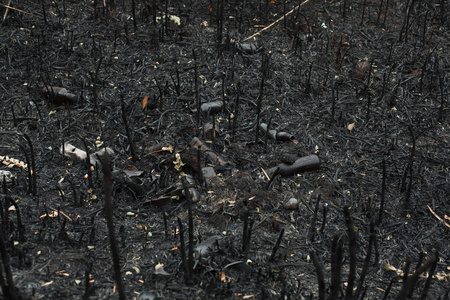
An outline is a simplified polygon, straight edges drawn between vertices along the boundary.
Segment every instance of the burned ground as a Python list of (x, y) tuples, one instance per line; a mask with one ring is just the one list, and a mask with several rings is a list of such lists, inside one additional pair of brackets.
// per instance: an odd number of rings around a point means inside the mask
[[(4, 292), (13, 291), (9, 276), (23, 299), (118, 299), (104, 206), (106, 186), (100, 162), (108, 159), (93, 153), (109, 147), (113, 168), (112, 197), (114, 227), (120, 258), (121, 278), (127, 298), (152, 299), (322, 299), (328, 294), (337, 298), (367, 299), (419, 297), (448, 299), (450, 264), (449, 240), (450, 144), (448, 115), (449, 59), (449, 1), (352, 1), (187, 1), (7, 1), (11, 8), (1, 5), (0, 59), (1, 79), (0, 159), (4, 165), (2, 199), (2, 268)], [(93, 160), (76, 158), (87, 148)], [(306, 157), (306, 167), (293, 168), (301, 157)]]

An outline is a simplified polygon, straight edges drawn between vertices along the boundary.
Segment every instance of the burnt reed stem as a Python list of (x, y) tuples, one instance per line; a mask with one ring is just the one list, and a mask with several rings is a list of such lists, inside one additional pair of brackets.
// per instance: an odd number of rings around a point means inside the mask
[(349, 207), (345, 206), (344, 209), (344, 213), (345, 223), (347, 228), (347, 232), (349, 240), (349, 251), (350, 263), (347, 284), (345, 299), (348, 300), (353, 299), (353, 289), (355, 281), (356, 275), (357, 257), (356, 253), (357, 251), (357, 242), (355, 229), (352, 218), (351, 219), (350, 211)]

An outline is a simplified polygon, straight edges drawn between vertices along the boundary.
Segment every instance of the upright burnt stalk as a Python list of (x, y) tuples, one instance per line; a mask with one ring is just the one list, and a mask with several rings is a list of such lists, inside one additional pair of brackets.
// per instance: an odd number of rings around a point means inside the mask
[(385, 199), (386, 181), (386, 165), (385, 160), (383, 157), (382, 167), (383, 171), (382, 172), (382, 183), (381, 198), (379, 214), (378, 219), (378, 224), (381, 224), (382, 222), (384, 207)]
[(314, 239), (316, 231), (316, 224), (319, 207), (321, 198), (321, 195), (319, 195), (317, 199), (314, 211), (313, 218), (311, 222), (311, 225), (308, 236), (312, 243), (314, 240)]
[(384, 29), (386, 22), (387, 16), (389, 4), (389, 0), (387, 0), (386, 3), (384, 14), (384, 16), (382, 26)]
[(378, 8), (377, 15), (376, 26), (380, 25), (379, 24), (381, 14), (382, 8), (384, 1), (385, 0), (381, 0), (380, 3), (379, 7)]
[(345, 223), (347, 228), (347, 232), (349, 240), (349, 250), (350, 262), (348, 278), (348, 284), (346, 290), (346, 294), (345, 299), (348, 300), (353, 299), (353, 289), (355, 281), (356, 276), (357, 256), (356, 254), (357, 250), (357, 245), (356, 234), (353, 222), (350, 213), (349, 207), (345, 206), (344, 209), (344, 213)]
[(366, 256), (364, 261), (363, 268), (361, 272), (359, 282), (355, 295), (354, 299), (359, 299), (359, 295), (362, 293), (365, 278), (369, 270), (370, 260), (372, 253), (372, 249), (374, 248), (375, 244), (375, 238), (376, 240), (374, 223), (371, 219), (370, 224), (370, 229), (369, 242)]
[(405, 287), (405, 291), (402, 290), (399, 294), (399, 296), (402, 295), (402, 296), (406, 294), (406, 298), (411, 299), (413, 296), (413, 294), (415, 287), (420, 275), (424, 273), (429, 269), (433, 269), (431, 270), (433, 271), (429, 272), (428, 277), (432, 277), (436, 266), (438, 261), (438, 254), (439, 253), (435, 252), (432, 257), (428, 260), (422, 265), (417, 267), (413, 275), (414, 276), (409, 276), (404, 287)]
[(409, 23), (411, 14), (415, 0), (411, 0), (411, 1), (408, 6), (408, 2), (407, 2), (405, 10), (405, 15), (402, 27), (400, 31), (399, 42), (401, 42), (403, 38), (403, 31), (404, 33), (404, 40), (406, 44), (408, 41), (408, 33), (410, 25)]
[(3, 226), (1, 226), (0, 231), (0, 252), (3, 268), (5, 272), (6, 278), (6, 283), (3, 276), (3, 272), (0, 269), (0, 285), (5, 299), (17, 300), (22, 299), (20, 294), (14, 283), (10, 265), (10, 261), (8, 253), (6, 248), (3, 229)]
[(363, 26), (365, 13), (366, 8), (366, 4), (367, 0), (364, 0), (362, 10), (362, 12), (360, 24), (361, 28)]
[(403, 282), (402, 287), (399, 293), (395, 299), (398, 300), (402, 300), (406, 299), (407, 288), (409, 272), (411, 264), (411, 262), (409, 256), (406, 260), (404, 270), (403, 279), (402, 277)]
[(239, 112), (240, 97), (241, 91), (241, 84), (239, 80), (237, 87), (237, 94), (235, 104), (234, 115), (232, 127), (232, 137), (233, 141), (235, 140), (235, 136), (236, 128)]
[(276, 254), (278, 250), (281, 243), (282, 238), (284, 234), (285, 229), (283, 228), (280, 233), (276, 243), (272, 250), (271, 256), (269, 258), (269, 262), (273, 262)]
[(218, 56), (220, 56), (221, 52), (221, 47), (223, 36), (223, 24), (224, 12), (224, 8), (223, 1), (221, 0), (217, 0), (217, 46)]
[(242, 250), (245, 254), (246, 248), (248, 237), (248, 220), (249, 214), (247, 210), (244, 215), (243, 233), (242, 240)]
[(28, 182), (28, 193), (31, 194), (32, 192), (33, 183), (32, 180), (32, 171), (30, 166), (30, 160), (25, 148), (24, 145), (20, 144), (18, 144), (19, 147), (23, 152), (25, 156), (25, 159), (27, 163)]
[(444, 104), (445, 100), (444, 93), (444, 79), (442, 75), (439, 76), (439, 80), (440, 94), (441, 98), (439, 110), (438, 117), (438, 121), (442, 123), (444, 119), (443, 113), (444, 111)]
[(81, 137), (80, 138), (84, 146), (86, 154), (85, 165), (87, 173), (88, 181), (88, 186), (89, 188), (93, 188), (92, 171), (91, 167), (89, 150), (85, 139)]
[(115, 234), (114, 227), (113, 215), (112, 200), (112, 182), (111, 157), (106, 150), (105, 153), (101, 159), (103, 169), (104, 179), (104, 189), (105, 197), (104, 204), (105, 216), (107, 223), (108, 230), (111, 249), (113, 262), (114, 266), (114, 275), (117, 287), (119, 294), (119, 299), (122, 300), (126, 299), (125, 290), (121, 278), (120, 256), (117, 241)]
[(189, 236), (188, 255), (188, 262), (187, 262), (189, 278), (192, 279), (192, 275), (194, 263), (194, 227), (193, 223), (192, 206), (192, 198), (189, 190), (190, 186), (188, 181), (187, 180), (186, 176), (182, 176), (182, 182), (185, 195), (187, 201), (188, 215), (188, 221), (189, 225), (188, 232)]
[(408, 126), (412, 139), (412, 147), (411, 152), (407, 166), (403, 175), (401, 186), (401, 192), (405, 191), (406, 185), (406, 178), (409, 173), (410, 178), (408, 188), (406, 191), (405, 196), (404, 208), (408, 208), (408, 207), (410, 203), (410, 199), (412, 184), (413, 176), (412, 171), (413, 173), (413, 165), (416, 147), (416, 139), (412, 126)]
[(333, 123), (335, 115), (335, 106), (338, 95), (338, 90), (337, 90), (334, 85), (332, 88), (332, 99), (331, 110), (331, 114), (329, 122), (329, 127)]
[(131, 155), (134, 161), (140, 160), (135, 150), (135, 145), (133, 141), (133, 137), (130, 130), (126, 115), (126, 111), (125, 106), (123, 93), (120, 98), (121, 98), (122, 117), (126, 131), (127, 136), (130, 146)]
[(184, 271), (184, 276), (185, 282), (186, 282), (190, 281), (191, 275), (190, 269), (188, 267), (188, 263), (187, 263), (185, 246), (184, 237), (184, 228), (182, 224), (181, 220), (178, 216), (177, 220), (179, 225), (180, 245), (180, 253), (182, 261), (182, 263)]
[[(132, 0), (132, 12), (133, 20), (134, 32), (137, 32), (137, 27), (136, 10), (136, 5), (135, 0)], [(153, 8), (156, 9), (156, 7)]]
[(201, 115), (201, 102), (199, 94), (198, 78), (198, 74), (197, 59), (195, 50), (193, 50), (194, 66), (194, 89), (195, 97), (197, 108), (197, 131), (197, 136), (199, 132), (199, 131)]
[(426, 281), (422, 291), (421, 298), (419, 299), (423, 300), (427, 299), (427, 294), (432, 281), (433, 275), (436, 269), (439, 258), (437, 250), (434, 255), (433, 261), (430, 268), (429, 274)]
[[(99, 72), (103, 60), (103, 56), (101, 56), (98, 62), (94, 75), (90, 72), (90, 75), (93, 82), (93, 98), (95, 109), (98, 110), (98, 101), (97, 88), (97, 84)], [(94, 42), (94, 46), (95, 48), (95, 44)]]
[(343, 243), (342, 239), (340, 235), (337, 234), (333, 237), (331, 249), (332, 254), (331, 261), (331, 279), (330, 292), (330, 296), (327, 300), (335, 300), (339, 298), (339, 292), (341, 284), (341, 280), (342, 258), (343, 256), (342, 251)]
[[(31, 140), (28, 135), (24, 133), (23, 136), (27, 141), (29, 145), (30, 150), (31, 164), (32, 185), (32, 195), (35, 196), (37, 195), (37, 178), (36, 171), (35, 158), (33, 145)], [(28, 167), (29, 168), (30, 168), (29, 164)]]
[(257, 118), (256, 122), (255, 139), (255, 144), (259, 143), (258, 142), (259, 132), (260, 114), (262, 106), (262, 102), (264, 93), (264, 85), (266, 77), (268, 72), (269, 66), (270, 56), (266, 54), (262, 53), (262, 64), (261, 66), (262, 76), (260, 84), (259, 94), (257, 102)]
[(319, 290), (318, 292), (319, 296), (318, 300), (325, 300), (325, 284), (324, 273), (322, 265), (317, 256), (317, 255), (314, 249), (310, 250), (310, 255), (316, 270), (318, 281)]

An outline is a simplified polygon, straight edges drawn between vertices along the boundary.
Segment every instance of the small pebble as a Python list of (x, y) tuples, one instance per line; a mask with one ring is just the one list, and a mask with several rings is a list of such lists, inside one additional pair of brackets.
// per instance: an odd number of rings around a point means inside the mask
[(298, 209), (299, 205), (299, 200), (295, 198), (291, 198), (285, 203), (284, 207), (289, 210), (294, 210)]

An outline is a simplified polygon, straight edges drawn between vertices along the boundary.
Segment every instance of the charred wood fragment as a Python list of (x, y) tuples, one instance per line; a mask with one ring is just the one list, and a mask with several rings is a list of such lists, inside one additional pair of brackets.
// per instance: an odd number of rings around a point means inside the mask
[(78, 97), (76, 94), (71, 93), (65, 88), (53, 86), (45, 86), (42, 90), (42, 95), (43, 93), (44, 97), (48, 98), (51, 103), (55, 105), (74, 105), (77, 103)]
[(113, 215), (112, 200), (112, 177), (111, 162), (111, 158), (107, 152), (105, 152), (105, 155), (100, 159), (102, 164), (104, 177), (104, 185), (105, 201), (104, 207), (107, 224), (114, 268), (114, 276), (116, 283), (119, 295), (119, 299), (122, 300), (126, 299), (125, 289), (121, 277), (120, 256), (116, 237), (114, 227)]
[(314, 155), (305, 156), (297, 159), (294, 163), (290, 165), (283, 163), (279, 164), (277, 167), (269, 169), (269, 173), (272, 173), (271, 180), (272, 182), (276, 175), (280, 175), (284, 177), (290, 176), (300, 172), (317, 170), (320, 166), (320, 160), (318, 156), (313, 154)]
[(269, 125), (265, 123), (260, 123), (259, 125), (259, 129), (267, 135), (270, 139), (278, 141), (292, 141), (294, 140), (294, 136), (293, 135), (286, 132), (280, 132), (275, 130), (271, 130), (269, 129)]

